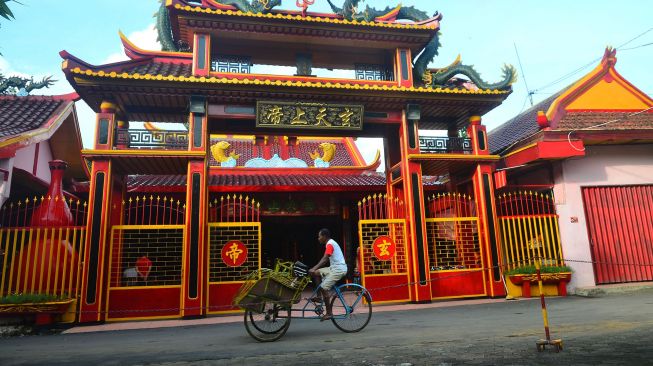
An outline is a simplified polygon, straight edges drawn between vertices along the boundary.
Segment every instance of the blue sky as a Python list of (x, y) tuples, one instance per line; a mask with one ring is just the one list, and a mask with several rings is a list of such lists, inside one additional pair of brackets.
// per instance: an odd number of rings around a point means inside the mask
[[(519, 68), (513, 43), (517, 45), (529, 89), (537, 91), (533, 96), (536, 103), (576, 80), (595, 66), (607, 45), (617, 47), (640, 35), (617, 52), (617, 71), (648, 95), (653, 95), (653, 77), (651, 73), (651, 60), (653, 56), (653, 20), (650, 1), (646, 0), (546, 0), (458, 0), (436, 1), (402, 0), (404, 6), (412, 5), (429, 13), (440, 11), (444, 16), (441, 26), (442, 33), (440, 54), (431, 66), (436, 67), (448, 65), (460, 53), (465, 64), (473, 64), (485, 79), (491, 82), (499, 79), (501, 66), (507, 62)], [(57, 53), (64, 49), (90, 63), (97, 64), (120, 59), (122, 52), (117, 30), (121, 30), (140, 47), (156, 48), (152, 27), (158, 0), (19, 0), (23, 5), (10, 3), (16, 19), (12, 21), (0, 20), (0, 72), (7, 74), (21, 73), (38, 76), (53, 75), (59, 82), (47, 94), (72, 92), (61, 71), (61, 59)], [(484, 122), (490, 130), (528, 107), (527, 90), (520, 72), (514, 91), (504, 104), (485, 116)], [(78, 106), (84, 143), (89, 148), (93, 137), (94, 116), (88, 107)], [(362, 140), (360, 145), (367, 159), (371, 159), (379, 143), (374, 140)], [(375, 7), (396, 6), (397, 0), (367, 0), (367, 4)], [(326, 0), (316, 0), (310, 11), (330, 11)], [(282, 8), (295, 9), (295, 0), (284, 0)], [(549, 84), (574, 71), (578, 72), (554, 84)], [(339, 5), (343, 0), (334, 0)]]

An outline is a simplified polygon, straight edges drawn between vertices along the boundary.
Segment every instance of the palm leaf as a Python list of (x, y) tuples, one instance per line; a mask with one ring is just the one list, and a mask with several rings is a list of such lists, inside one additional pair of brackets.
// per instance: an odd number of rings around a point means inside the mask
[(10, 20), (14, 18), (14, 16), (12, 12), (8, 6), (7, 3), (14, 0), (0, 0), (0, 16), (8, 20)]

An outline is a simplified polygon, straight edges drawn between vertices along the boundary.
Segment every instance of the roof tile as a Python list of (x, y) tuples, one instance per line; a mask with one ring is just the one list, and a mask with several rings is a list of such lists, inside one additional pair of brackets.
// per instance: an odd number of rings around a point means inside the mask
[(56, 100), (51, 97), (37, 96), (16, 97), (14, 96), (0, 96), (0, 138), (19, 135), (26, 132), (39, 128), (50, 118), (55, 110), (62, 104), (62, 100)]

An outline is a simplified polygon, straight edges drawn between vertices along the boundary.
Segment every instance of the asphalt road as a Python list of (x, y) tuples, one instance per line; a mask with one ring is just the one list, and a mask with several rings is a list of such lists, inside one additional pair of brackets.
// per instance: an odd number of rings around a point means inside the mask
[(242, 323), (159, 329), (20, 337), (0, 339), (0, 365), (178, 365), (327, 365), (458, 365), (462, 364), (481, 365), (653, 365), (653, 289), (630, 293), (609, 295), (593, 298), (569, 297), (548, 299), (552, 337), (563, 339), (565, 349), (561, 352), (536, 352), (535, 342), (543, 336), (541, 313), (538, 300), (404, 311), (375, 313), (367, 328), (360, 333), (350, 334), (341, 333), (329, 322), (293, 320), (287, 334), (279, 341), (272, 343), (258, 343), (248, 336)]

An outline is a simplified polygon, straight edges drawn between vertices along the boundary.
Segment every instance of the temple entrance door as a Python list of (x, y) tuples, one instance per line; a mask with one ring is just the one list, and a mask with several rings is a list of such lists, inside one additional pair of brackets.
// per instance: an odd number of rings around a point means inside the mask
[(123, 216), (122, 225), (111, 226), (110, 236), (106, 320), (124, 320), (164, 318), (173, 318), (182, 316), (180, 300), (182, 291), (182, 281), (184, 269), (183, 248), (185, 237), (185, 204), (180, 197), (154, 196), (127, 196), (121, 212)]
[(206, 314), (214, 314), (237, 311), (238, 309), (232, 306), (232, 299), (243, 283), (242, 279), (252, 272), (261, 268), (261, 229), (259, 203), (247, 196), (233, 194), (217, 197), (209, 202), (208, 240), (207, 285)]
[(403, 217), (404, 207), (403, 202), (397, 199), (388, 198), (384, 193), (376, 195), (369, 196), (358, 203), (359, 226), (359, 233), (358, 268), (361, 275), (361, 282), (370, 292), (375, 303), (394, 302), (410, 301), (408, 262), (407, 264), (408, 243), (406, 221)]
[(487, 296), (487, 290), (483, 263), (484, 257), (484, 251), (479, 241), (479, 220), (476, 209), (476, 203), (472, 196), (449, 192), (429, 196), (426, 222), (432, 299), (457, 298)]

